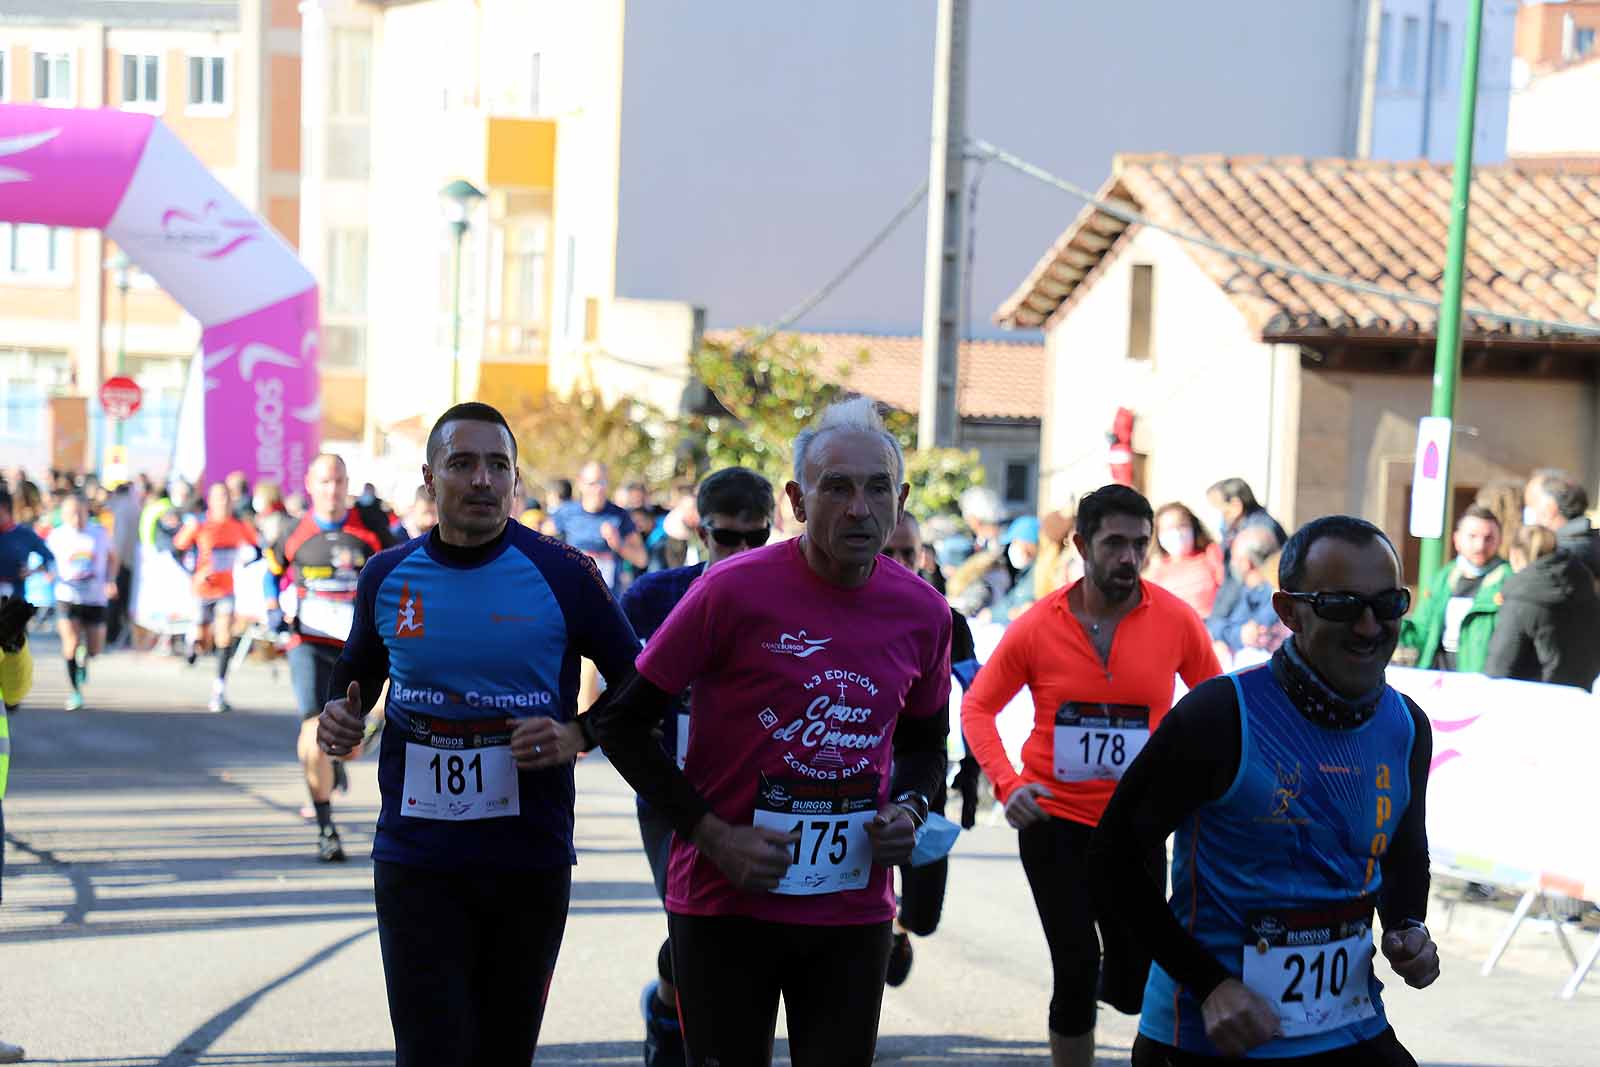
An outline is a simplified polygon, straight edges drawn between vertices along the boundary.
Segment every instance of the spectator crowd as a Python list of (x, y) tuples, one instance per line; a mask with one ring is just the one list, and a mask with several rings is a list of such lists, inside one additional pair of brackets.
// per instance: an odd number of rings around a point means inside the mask
[[(1600, 533), (1591, 522), (1589, 493), (1572, 475), (1542, 469), (1525, 482), (1491, 484), (1456, 518), (1449, 562), (1419, 594), (1404, 626), (1397, 663), (1590, 688), (1600, 673)], [(0, 522), (33, 529), (43, 540), (71, 521), (77, 507), (106, 533), (112, 567), (106, 592), (105, 643), (108, 648), (157, 645), (189, 658), (217, 649), (231, 656), (254, 618), (192, 619), (181, 634), (141, 629), (132, 615), (139, 569), (154, 557), (168, 556), (192, 576), (200, 603), (231, 592), (231, 569), (280, 541), (307, 510), (306, 492), (269, 483), (251, 486), (242, 471), (202, 488), (176, 478), (162, 485), (145, 476), (113, 483), (57, 470), (37, 480), (15, 467), (6, 476), (10, 511)], [(1201, 617), (1223, 666), (1241, 667), (1267, 659), (1289, 635), (1271, 607), (1285, 531), (1241, 478), (1225, 478), (1208, 487), (1201, 514), (1178, 500), (1159, 505), (1145, 579), (1175, 594)], [(1083, 575), (1070, 507), (1037, 515), (1008, 513), (994, 490), (977, 485), (963, 492), (951, 513), (922, 516), (922, 545), (914, 568), (972, 622), (1008, 626), (1043, 596)], [(613, 486), (607, 465), (589, 461), (571, 479), (555, 478), (525, 501), (521, 522), (588, 554), (617, 598), (642, 575), (701, 562), (706, 555), (692, 482), (658, 491), (636, 477)], [(434, 503), (421, 485), (403, 502), (385, 501), (370, 482), (346, 502), (370, 524), (403, 541), (426, 533), (437, 521)], [(53, 561), (34, 555), (27, 590), (46, 624), (55, 606)], [(769, 535), (773, 540), (796, 536), (800, 527), (780, 506)], [(203, 538), (202, 531), (226, 520), (228, 529)]]

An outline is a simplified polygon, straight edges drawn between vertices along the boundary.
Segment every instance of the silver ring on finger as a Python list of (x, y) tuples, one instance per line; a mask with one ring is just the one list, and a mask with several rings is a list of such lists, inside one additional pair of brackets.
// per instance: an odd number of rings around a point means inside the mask
[(535, 755), (542, 755), (542, 745), (535, 743), (534, 750)]

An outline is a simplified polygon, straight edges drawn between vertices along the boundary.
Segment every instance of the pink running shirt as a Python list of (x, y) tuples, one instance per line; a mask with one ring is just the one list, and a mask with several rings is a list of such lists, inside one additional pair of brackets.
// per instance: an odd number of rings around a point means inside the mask
[(685, 774), (719, 817), (736, 826), (757, 822), (787, 831), (802, 826), (797, 859), (779, 892), (741, 892), (687, 841), (673, 839), (666, 906), (677, 914), (745, 916), (775, 922), (831, 926), (882, 922), (895, 915), (889, 869), (872, 863), (860, 826), (888, 798), (894, 728), (898, 715), (947, 715), (949, 701), (951, 614), (945, 599), (921, 578), (893, 561), (880, 558), (866, 586), (848, 591), (829, 584), (812, 572), (796, 540), (746, 552), (707, 571), (692, 586), (636, 661), (641, 676), (668, 693), (694, 686)]

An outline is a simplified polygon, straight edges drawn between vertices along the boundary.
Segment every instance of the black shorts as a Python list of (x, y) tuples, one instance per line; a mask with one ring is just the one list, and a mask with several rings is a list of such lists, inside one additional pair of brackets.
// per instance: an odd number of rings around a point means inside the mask
[[(1151, 961), (1119, 923), (1100, 924), (1099, 932), (1089, 886), (1088, 852), (1094, 828), (1074, 821), (1052, 817), (1019, 831), (1020, 855), (1041, 920), (1052, 961), (1053, 989), (1049, 1012), (1049, 1030), (1064, 1036), (1079, 1036), (1094, 1029), (1097, 999), (1125, 1014), (1140, 1014)], [(1145, 857), (1151, 879), (1165, 884), (1165, 852), (1159, 847)]]
[(1251, 1059), (1227, 1059), (1184, 1052), (1140, 1035), (1136, 1039), (1132, 1052), (1132, 1067), (1224, 1067), (1229, 1064), (1247, 1063), (1252, 1067), (1417, 1067), (1416, 1061), (1401, 1044), (1392, 1028), (1373, 1039), (1342, 1049), (1293, 1058)]
[(341, 655), (342, 648), (303, 641), (288, 650), (287, 655), (293, 693), (303, 721), (311, 720), (319, 716), (325, 703), (330, 697), (329, 691), (334, 667)]
[(794, 1067), (868, 1067), (873, 1061), (891, 939), (890, 921), (866, 925), (826, 926), (783, 924), (736, 916), (692, 916), (669, 914), (671, 954), (689, 1067), (712, 1065), (751, 1067), (770, 1064), (780, 994), (787, 1011), (790, 1060)]
[(68, 603), (60, 605), (64, 610), (64, 616), (69, 620), (85, 626), (91, 626), (104, 625), (107, 620), (107, 607), (103, 605), (91, 605)]
[(550, 983), (564, 933), (571, 887), (570, 866), (541, 871), (489, 872), (448, 872), (377, 861), (373, 865), (380, 946), (396, 1049), (396, 1067), (527, 1067), (535, 1054)]

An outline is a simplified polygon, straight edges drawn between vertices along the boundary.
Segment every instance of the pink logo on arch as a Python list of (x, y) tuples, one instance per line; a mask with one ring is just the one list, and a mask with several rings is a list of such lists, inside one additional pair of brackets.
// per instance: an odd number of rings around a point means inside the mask
[(1436, 442), (1428, 442), (1424, 454), (1422, 468), (1423, 478), (1431, 480), (1440, 478), (1440, 452)]
[[(213, 260), (225, 258), (239, 248), (260, 236), (261, 226), (255, 218), (221, 219), (219, 205), (215, 200), (207, 202), (199, 216), (180, 208), (170, 208), (163, 213), (161, 221), (164, 241), (183, 250), (193, 249), (200, 258)], [(204, 251), (198, 250), (207, 245), (216, 245)]]

